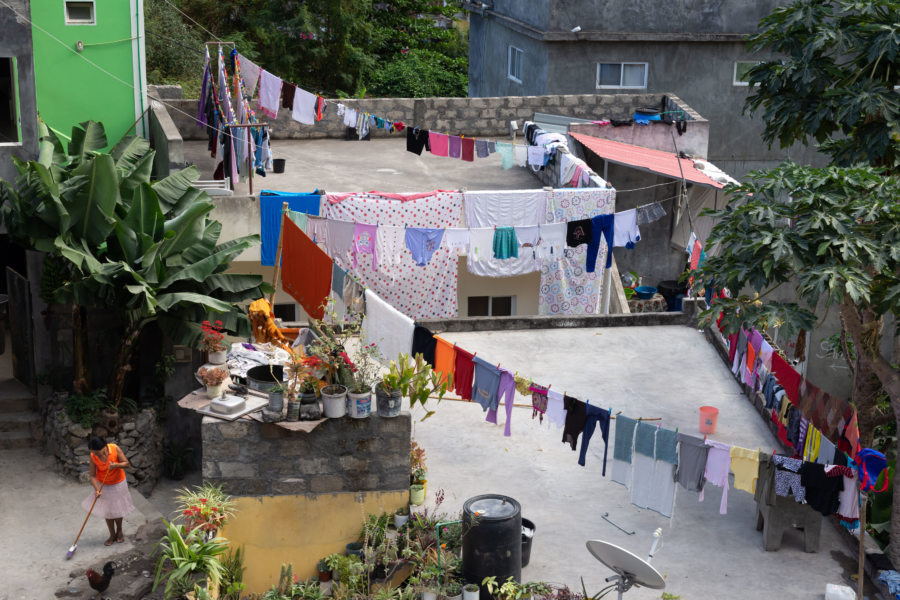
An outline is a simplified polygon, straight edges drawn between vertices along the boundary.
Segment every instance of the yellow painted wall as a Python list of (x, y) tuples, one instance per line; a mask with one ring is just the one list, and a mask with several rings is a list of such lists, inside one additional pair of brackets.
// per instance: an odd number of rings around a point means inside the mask
[(295, 572), (301, 579), (316, 576), (316, 562), (331, 553), (344, 553), (346, 544), (357, 540), (366, 514), (387, 512), (392, 513), (399, 507), (407, 505), (409, 500), (408, 490), (393, 492), (372, 492), (321, 494), (313, 496), (296, 495), (235, 498), (237, 511), (222, 533), (234, 546), (244, 545), (245, 551), (245, 593), (262, 593), (278, 581), (281, 564), (292, 563)]
[(510, 277), (482, 277), (474, 275), (467, 270), (466, 256), (460, 256), (458, 267), (458, 289), (459, 317), (468, 317), (468, 296), (504, 296), (513, 295), (517, 297), (516, 315), (525, 316), (537, 315), (539, 311), (540, 272)]

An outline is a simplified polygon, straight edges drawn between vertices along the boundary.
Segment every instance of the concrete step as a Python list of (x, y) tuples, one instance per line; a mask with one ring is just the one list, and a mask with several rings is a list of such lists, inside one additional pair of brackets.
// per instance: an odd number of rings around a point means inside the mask
[(0, 432), (0, 450), (7, 449), (33, 448), (37, 446), (37, 443), (29, 432), (11, 431)]
[(33, 427), (37, 427), (40, 421), (40, 417), (37, 413), (29, 411), (23, 411), (19, 412), (0, 412), (0, 432), (5, 431), (14, 431), (31, 432)]
[(33, 397), (27, 396), (29, 397), (17, 398), (4, 398), (0, 397), (0, 413), (8, 413), (30, 411), (35, 410), (37, 403)]

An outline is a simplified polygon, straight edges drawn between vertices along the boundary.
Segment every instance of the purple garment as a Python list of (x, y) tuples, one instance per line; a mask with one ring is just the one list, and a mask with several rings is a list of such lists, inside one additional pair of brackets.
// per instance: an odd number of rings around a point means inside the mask
[[(710, 448), (704, 473), (704, 477), (707, 482), (713, 485), (723, 488), (722, 497), (720, 504), (720, 514), (724, 515), (727, 511), (727, 495), (729, 487), (729, 476), (731, 461), (730, 450), (732, 446), (711, 440), (707, 440), (706, 443)], [(700, 494), (699, 500), (702, 501), (704, 497), (704, 489)]]
[[(499, 406), (499, 401), (503, 399), (506, 412), (506, 418), (504, 432), (505, 437), (511, 437), (511, 417), (514, 399), (515, 387), (515, 381), (513, 373), (505, 369), (501, 369), (501, 375), (497, 395), (497, 406)], [(485, 421), (497, 424), (497, 410), (494, 408), (489, 409)]]
[(206, 108), (211, 72), (208, 57), (208, 55), (202, 79), (201, 91), (198, 106), (196, 121), (198, 127), (203, 128), (208, 124), (206, 116)]
[(372, 258), (372, 270), (377, 270), (377, 256), (376, 247), (377, 225), (357, 223), (354, 226), (352, 248), (354, 264), (354, 268), (358, 268), (358, 258), (360, 254), (369, 254)]
[(449, 157), (459, 159), (461, 156), (461, 138), (458, 136), (454, 136), (450, 135), (449, 138)]
[(761, 333), (754, 329), (752, 329), (750, 334), (748, 337), (748, 341), (757, 353), (758, 355), (762, 345), (763, 337)]

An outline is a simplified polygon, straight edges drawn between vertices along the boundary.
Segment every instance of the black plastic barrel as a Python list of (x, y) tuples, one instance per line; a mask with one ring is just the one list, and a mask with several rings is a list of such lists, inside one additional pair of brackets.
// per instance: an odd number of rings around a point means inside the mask
[(278, 159), (273, 159), (273, 172), (277, 174), (284, 173), (286, 164), (286, 159), (276, 158)]
[(485, 587), (481, 585), (485, 577), (494, 576), (499, 586), (511, 576), (517, 582), (521, 581), (522, 558), (522, 527), (521, 506), (517, 501), (505, 495), (493, 494), (486, 494), (471, 498), (465, 502), (463, 509), (463, 576), (466, 582), (481, 586), (480, 600), (491, 600)]
[(534, 523), (527, 519), (523, 518), (522, 521), (522, 559), (521, 563), (523, 568), (529, 564), (533, 538), (536, 530)]

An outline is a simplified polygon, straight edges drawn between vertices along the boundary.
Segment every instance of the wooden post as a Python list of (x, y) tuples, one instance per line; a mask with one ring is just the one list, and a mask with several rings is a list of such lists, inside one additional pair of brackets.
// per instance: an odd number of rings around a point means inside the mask
[[(247, 149), (249, 165), (249, 171), (248, 175), (249, 179), (249, 194), (253, 196), (253, 158), (250, 154), (251, 145), (249, 135), (252, 134), (248, 131), (247, 145)], [(230, 125), (226, 124), (225, 127), (230, 128), (243, 128), (264, 127), (268, 126), (268, 122), (264, 122), (262, 123), (258, 123), (238, 124)], [(237, 182), (232, 182), (233, 187)], [(231, 135), (230, 131), (228, 135)], [(233, 144), (233, 137), (232, 142)]]
[(277, 248), (273, 286), (273, 291), (269, 298), (270, 309), (274, 315), (274, 297), (278, 286), (281, 269), (284, 228), (284, 221), (287, 217), (286, 213), (289, 208), (289, 203), (285, 201), (283, 203), (279, 234), (279, 239)]
[(860, 498), (859, 533), (859, 543), (858, 582), (857, 599), (863, 600), (865, 554), (865, 538), (866, 516), (866, 509), (867, 495), (859, 491)]

